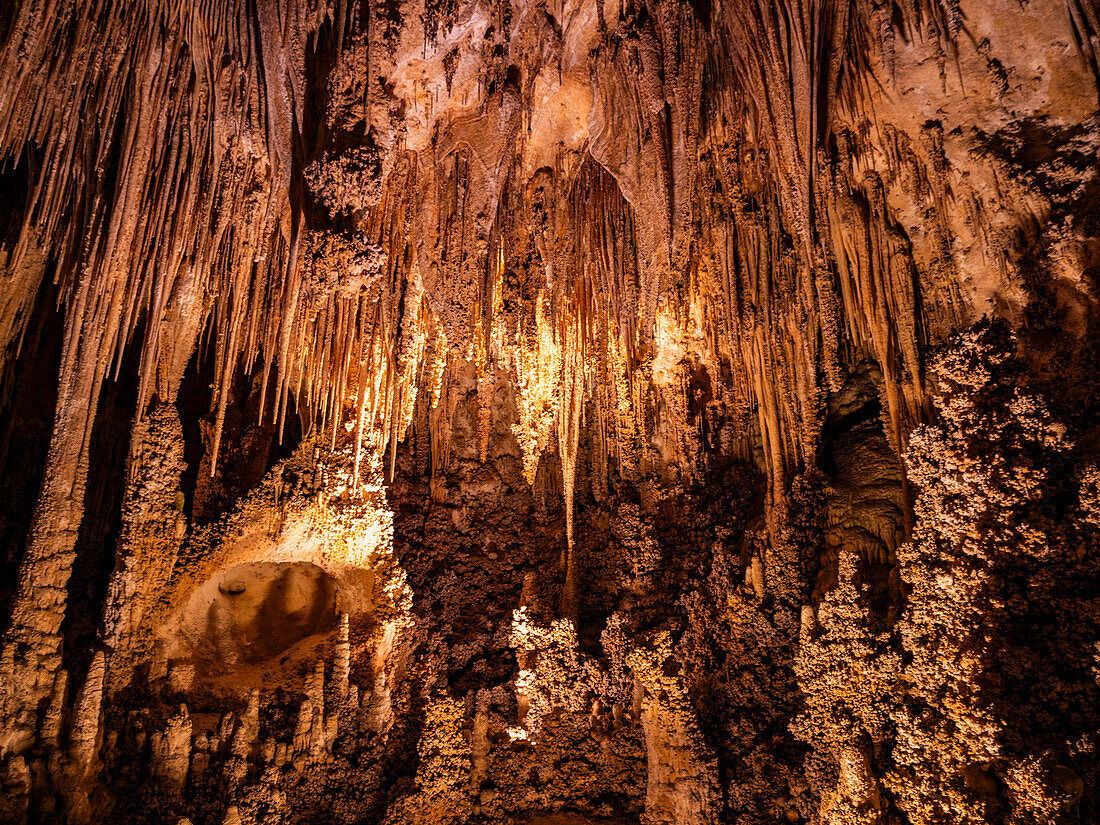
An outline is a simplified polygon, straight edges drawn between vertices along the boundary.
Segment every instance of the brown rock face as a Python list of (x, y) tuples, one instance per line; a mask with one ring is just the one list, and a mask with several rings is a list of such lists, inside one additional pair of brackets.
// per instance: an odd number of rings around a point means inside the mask
[(689, 825), (1064, 825), (1100, 822), (1100, 8), (1096, 0), (94, 0), (13, 0), (0, 8), (0, 824), (46, 823)]

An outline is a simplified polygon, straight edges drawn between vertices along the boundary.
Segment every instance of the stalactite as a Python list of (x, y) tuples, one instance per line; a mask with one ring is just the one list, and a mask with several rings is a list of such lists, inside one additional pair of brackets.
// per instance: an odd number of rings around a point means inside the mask
[(566, 527), (565, 570), (565, 586), (563, 598), (563, 611), (567, 616), (575, 617), (578, 609), (578, 593), (576, 549), (574, 542), (574, 514), (577, 452), (581, 429), (584, 396), (588, 383), (585, 371), (585, 353), (578, 324), (567, 324), (561, 334), (563, 354), (561, 389), (562, 394), (557, 419), (557, 439), (562, 469)]

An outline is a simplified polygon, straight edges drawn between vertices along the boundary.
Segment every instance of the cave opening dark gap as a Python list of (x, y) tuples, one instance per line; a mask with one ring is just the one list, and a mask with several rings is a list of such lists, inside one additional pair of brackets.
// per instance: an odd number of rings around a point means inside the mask
[[(828, 493), (825, 502), (822, 543), (818, 560), (810, 562), (807, 572), (814, 585), (813, 600), (818, 600), (835, 586), (839, 572), (838, 552), (855, 546), (860, 548), (856, 571), (856, 582), (866, 599), (872, 621), (879, 623), (886, 622), (891, 607), (899, 607), (891, 580), (895, 562), (890, 560), (893, 545), (883, 535), (893, 524), (894, 542), (904, 524), (904, 496), (902, 464), (887, 436), (880, 391), (884, 380), (879, 364), (870, 359), (863, 359), (853, 365), (842, 389), (829, 395), (817, 465), (826, 477)], [(858, 519), (846, 511), (850, 508), (860, 515)], [(876, 557), (875, 552), (888, 554), (886, 558)], [(867, 550), (868, 542), (876, 547)]]
[(819, 468), (830, 478), (838, 472), (835, 450), (841, 437), (867, 422), (881, 422), (882, 407), (877, 387), (883, 379), (876, 363), (864, 362), (853, 367), (841, 390), (829, 395), (825, 420), (822, 426), (820, 441)]

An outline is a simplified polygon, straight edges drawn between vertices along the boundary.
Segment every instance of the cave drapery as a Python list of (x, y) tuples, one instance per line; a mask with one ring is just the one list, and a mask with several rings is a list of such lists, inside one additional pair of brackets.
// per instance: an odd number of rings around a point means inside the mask
[(1100, 819), (1100, 8), (1090, 0), (12, 0), (0, 16), (0, 822), (31, 823), (702, 823), (1092, 823)]

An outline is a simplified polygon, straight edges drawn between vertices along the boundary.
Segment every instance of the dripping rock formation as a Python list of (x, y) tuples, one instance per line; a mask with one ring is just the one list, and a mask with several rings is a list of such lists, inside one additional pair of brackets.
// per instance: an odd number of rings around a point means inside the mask
[(24, 825), (505, 825), (979, 825), (1085, 825), (1100, 822), (1100, 2), (1088, 0), (9, 0), (0, 4), (0, 823)]

